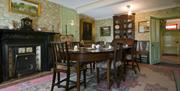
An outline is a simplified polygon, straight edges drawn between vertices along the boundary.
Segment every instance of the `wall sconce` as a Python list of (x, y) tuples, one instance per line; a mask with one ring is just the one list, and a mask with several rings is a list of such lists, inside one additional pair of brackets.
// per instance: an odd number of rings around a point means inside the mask
[(70, 20), (72, 21), (68, 24), (65, 25), (66, 33), (67, 36), (67, 26), (70, 24), (72, 26), (74, 26), (74, 20)]
[(131, 6), (129, 5), (127, 5), (128, 11), (128, 15), (132, 15), (132, 13)]

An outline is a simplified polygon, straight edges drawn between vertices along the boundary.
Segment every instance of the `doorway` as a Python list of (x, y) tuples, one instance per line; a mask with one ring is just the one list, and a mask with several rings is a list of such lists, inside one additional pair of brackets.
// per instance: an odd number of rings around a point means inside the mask
[(180, 18), (174, 18), (172, 19), (166, 19), (164, 20), (165, 24), (165, 28), (164, 29), (160, 29), (162, 30), (161, 33), (161, 57), (160, 59), (162, 63), (175, 64), (180, 64)]

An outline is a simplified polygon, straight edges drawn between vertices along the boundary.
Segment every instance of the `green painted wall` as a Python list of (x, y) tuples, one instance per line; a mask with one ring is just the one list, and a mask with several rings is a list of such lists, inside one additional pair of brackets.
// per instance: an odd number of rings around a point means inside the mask
[[(176, 17), (180, 17), (180, 7), (174, 7), (176, 8), (172, 8), (160, 10), (148, 12), (140, 13), (137, 12), (135, 16), (135, 39), (138, 40), (148, 40), (146, 41), (150, 40), (150, 32), (140, 33), (138, 31), (138, 23), (141, 21), (146, 21), (150, 20), (150, 16), (161, 18), (167, 18)], [(101, 26), (108, 25), (113, 25), (113, 19), (104, 19), (100, 20), (96, 20), (96, 34), (97, 32), (96, 36), (97, 40), (99, 40), (98, 38), (102, 39), (100, 40), (105, 40), (107, 39), (108, 41), (112, 39), (113, 37), (113, 35), (110, 36), (112, 37), (100, 37), (99, 27)]]
[[(60, 11), (61, 21), (60, 19), (61, 23), (61, 33), (65, 35), (66, 33), (66, 27), (65, 27), (67, 23), (67, 34), (73, 34), (74, 36), (74, 41), (79, 41), (79, 36), (80, 32), (79, 34), (79, 29), (80, 25), (79, 27), (80, 23), (79, 25), (80, 20), (79, 22), (79, 16), (76, 11), (62, 6), (60, 10), (62, 11)], [(72, 27), (70, 24), (72, 20), (74, 21), (74, 25)]]
[[(107, 19), (97, 20), (95, 21), (96, 31), (96, 39), (95, 37), (96, 40), (94, 41), (100, 41), (111, 42), (113, 39), (113, 19), (111, 18)], [(111, 36), (100, 36), (100, 27), (104, 27), (102, 26), (111, 26)]]
[(40, 16), (37, 16), (35, 17), (23, 14), (20, 14), (12, 12), (9, 11), (9, 0), (0, 0), (0, 26), (9, 26), (7, 25), (12, 24), (12, 21), (15, 21), (20, 24), (20, 20), (25, 17), (30, 17), (33, 21), (33, 27), (36, 31), (37, 28), (43, 28), (43, 31), (53, 32), (57, 32), (60, 33), (65, 34), (65, 25), (69, 23), (72, 20), (74, 20), (74, 26), (69, 26), (68, 24), (67, 31), (68, 29), (68, 34), (73, 34), (74, 36), (74, 41), (79, 41), (79, 37), (76, 36), (79, 36), (79, 17), (78, 13), (74, 10), (67, 8), (64, 7), (60, 5), (56, 4), (52, 2), (46, 1), (48, 2), (44, 2), (44, 0), (40, 0), (41, 6), (41, 12)]
[(140, 13), (136, 13), (135, 18), (135, 38), (138, 40), (150, 40), (150, 32), (143, 33), (139, 33), (138, 30), (138, 22), (142, 21), (146, 21), (150, 20), (150, 16), (156, 17), (159, 18), (167, 18), (176, 17), (180, 17), (180, 7), (175, 7), (177, 8), (172, 8), (160, 10), (148, 12)]

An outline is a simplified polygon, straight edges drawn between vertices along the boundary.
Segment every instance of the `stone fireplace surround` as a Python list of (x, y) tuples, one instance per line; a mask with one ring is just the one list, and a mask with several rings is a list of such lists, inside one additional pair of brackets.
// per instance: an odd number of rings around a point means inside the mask
[[(0, 29), (0, 82), (6, 81), (12, 78), (15, 78), (25, 74), (28, 74), (39, 71), (45, 71), (50, 70), (51, 66), (52, 68), (52, 63), (48, 56), (48, 41), (49, 43), (52, 39), (52, 36), (56, 33), (45, 32), (27, 31), (18, 31), (6, 29)], [(19, 59), (21, 63), (17, 63), (18, 61)], [(17, 67), (16, 66), (18, 65), (21, 64), (21, 66)], [(26, 70), (21, 70), (22, 67), (23, 68)], [(23, 60), (27, 61), (25, 62), (21, 61)], [(29, 64), (24, 64), (27, 62)], [(25, 73), (21, 73), (25, 71), (26, 71)], [(20, 69), (20, 70), (17, 71), (17, 69)], [(23, 67), (22, 65), (23, 63)]]

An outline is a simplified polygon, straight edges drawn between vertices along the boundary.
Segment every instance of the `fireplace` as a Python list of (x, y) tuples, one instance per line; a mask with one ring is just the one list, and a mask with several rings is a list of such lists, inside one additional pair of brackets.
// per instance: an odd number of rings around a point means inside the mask
[(0, 40), (1, 38), (0, 44), (1, 42), (0, 51), (1, 56), (0, 59), (0, 82), (8, 80), (12, 78), (15, 78), (24, 76), (37, 72), (46, 71), (51, 69), (52, 65), (52, 63), (48, 56), (48, 42), (52, 40), (54, 33), (44, 32), (25, 31), (24, 31), (4, 30), (0, 29)]
[(19, 77), (30, 74), (36, 72), (41, 71), (40, 66), (41, 66), (40, 61), (41, 63), (40, 56), (41, 56), (39, 51), (40, 45), (36, 44), (28, 44), (28, 45), (26, 43), (19, 45), (21, 44), (16, 45), (12, 44), (9, 46), (8, 53), (9, 57), (8, 55), (9, 65), (9, 76), (11, 77), (16, 76), (14, 77)]

